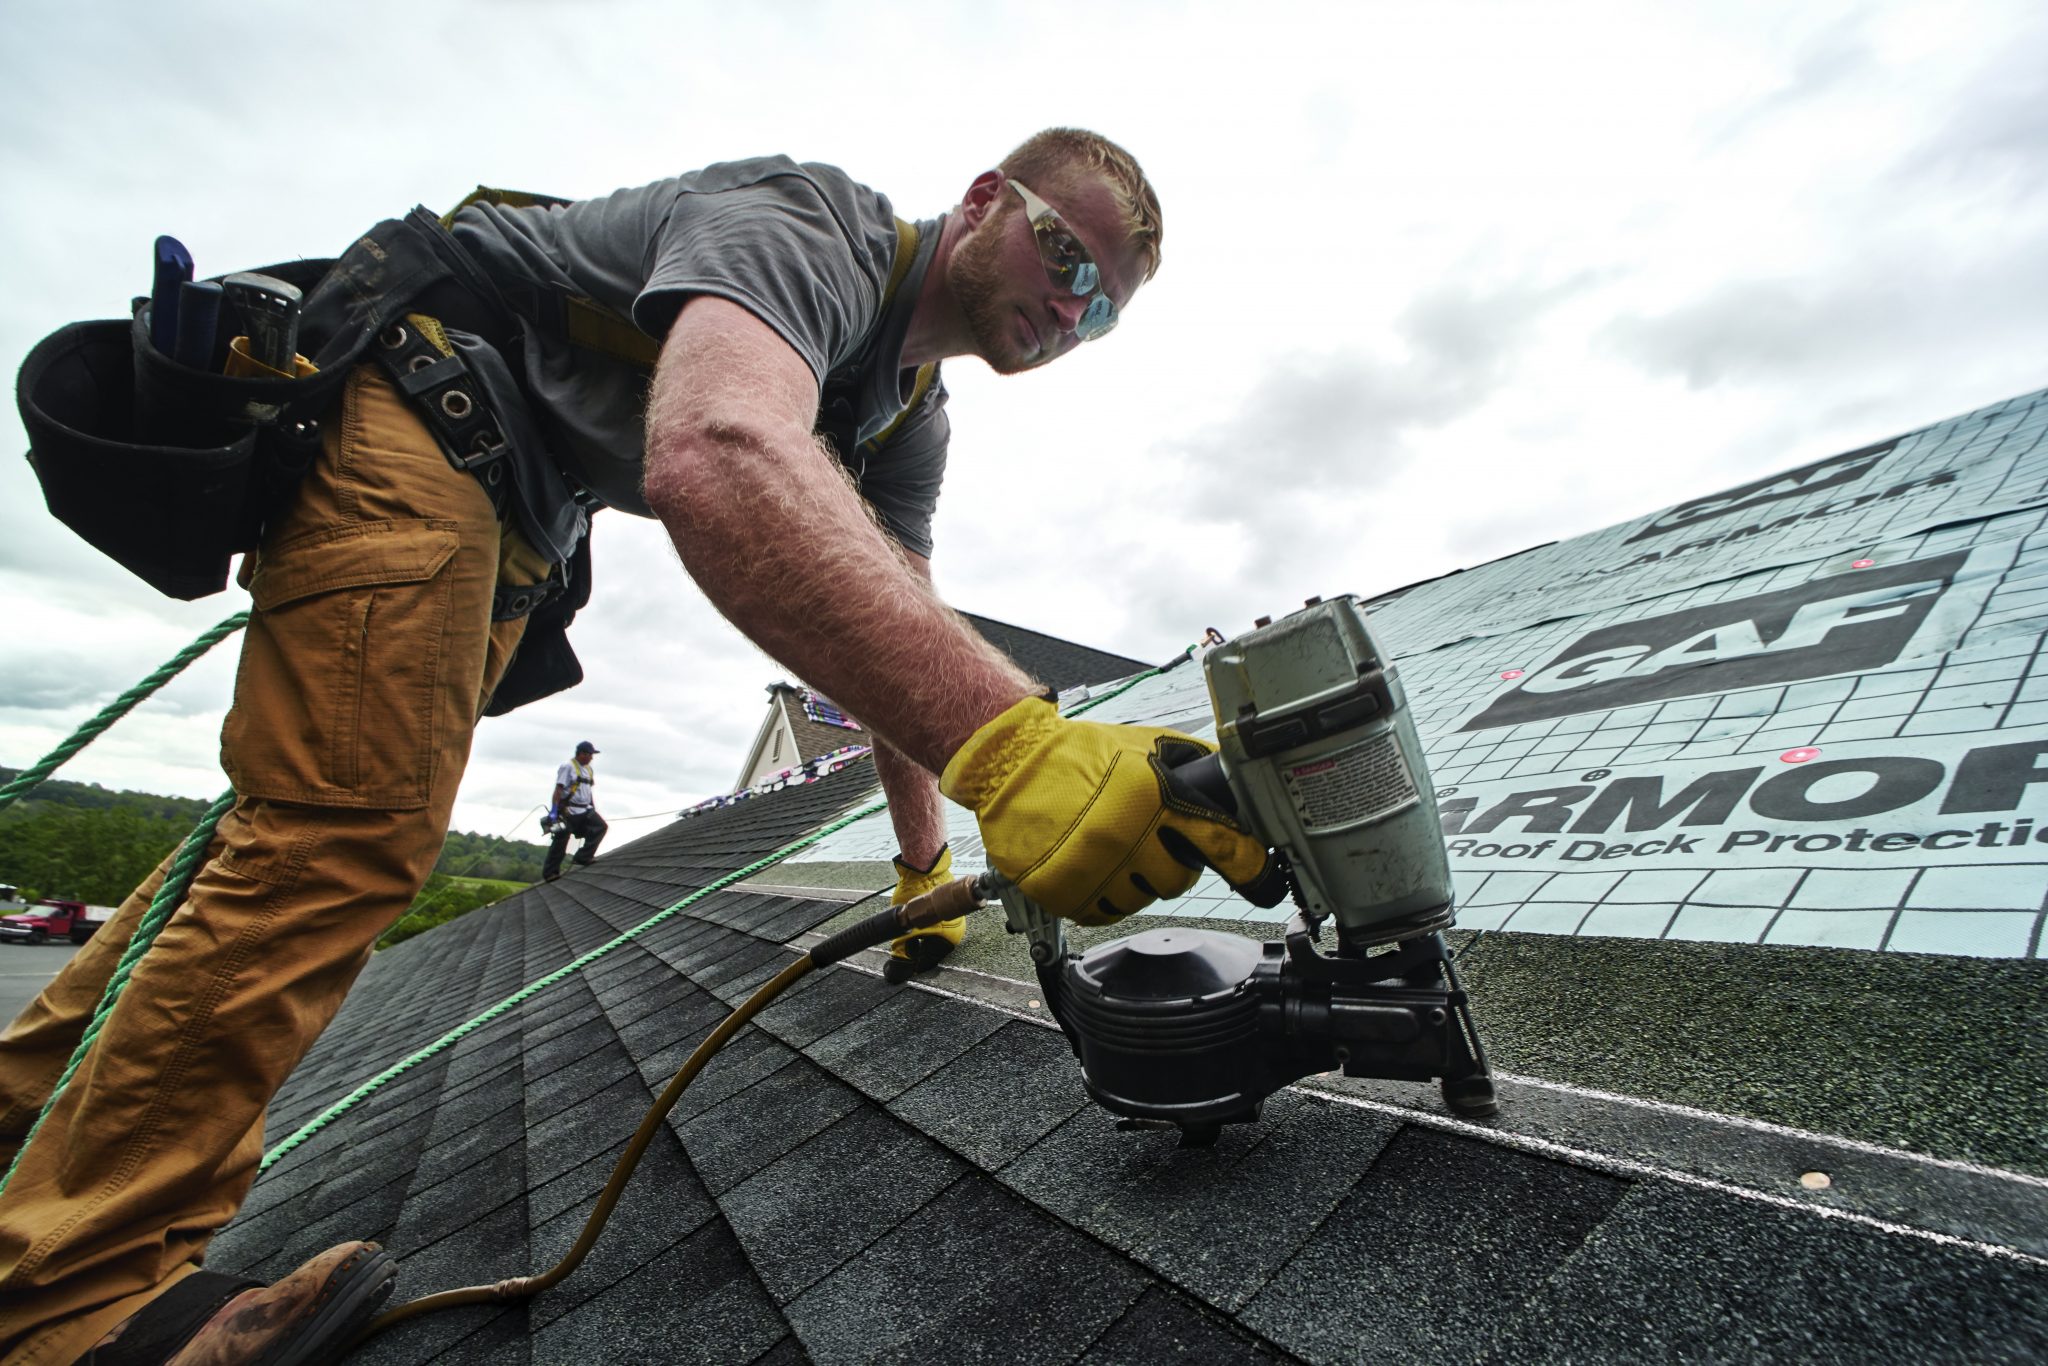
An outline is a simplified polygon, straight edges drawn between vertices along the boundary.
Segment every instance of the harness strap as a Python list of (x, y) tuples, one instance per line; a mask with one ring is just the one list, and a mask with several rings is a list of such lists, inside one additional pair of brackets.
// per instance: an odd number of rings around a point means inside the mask
[(561, 299), (563, 331), (572, 345), (602, 354), (651, 372), (658, 360), (660, 345), (627, 317), (586, 296), (566, 296)]
[(539, 584), (514, 588), (501, 586), (494, 589), (492, 618), (494, 622), (517, 619), (528, 615), (542, 606), (566, 593), (572, 581), (572, 574), (567, 563), (551, 564), (547, 579)]
[[(518, 297), (506, 296), (514, 310), (581, 349), (591, 351), (650, 372), (658, 359), (659, 343), (640, 330), (630, 318), (587, 296), (545, 291), (519, 291)], [(479, 186), (440, 219), (443, 227), (448, 228), (462, 209), (478, 203), (511, 209), (564, 207), (573, 201), (551, 195)]]
[[(919, 242), (919, 231), (915, 225), (898, 217), (896, 221), (897, 249), (882, 299), (881, 310), (886, 311), (913, 264)], [(918, 368), (909, 400), (898, 416), (873, 437), (861, 444), (864, 452), (877, 453), (920, 406), (937, 374), (937, 362), (928, 362)]]
[(479, 185), (440, 219), (444, 227), (449, 227), (462, 209), (478, 203), (514, 209), (534, 207), (564, 207), (573, 201), (564, 198), (540, 193), (501, 189)]
[[(447, 339), (439, 320), (416, 312), (380, 331), (372, 346), (372, 355), (408, 399), (436, 438), (450, 464), (477, 479), (501, 522), (507, 517), (512, 481), (509, 447), (479, 385)], [(566, 565), (554, 564), (543, 584), (494, 589), (492, 621), (522, 618), (568, 590), (569, 575)]]
[(885, 309), (907, 276), (914, 259), (920, 238), (919, 231), (913, 223), (897, 217), (895, 221), (897, 248), (882, 298), (882, 305)]
[(872, 454), (880, 451), (912, 415), (918, 410), (937, 375), (938, 367), (937, 362), (929, 362), (918, 368), (910, 397), (903, 410), (892, 421), (873, 437), (862, 443), (863, 451)]
[(437, 438), (452, 466), (476, 477), (502, 520), (507, 508), (510, 480), (509, 449), (467, 366), (447, 342), (438, 322), (415, 312), (385, 328), (375, 339), (371, 354), (407, 397)]

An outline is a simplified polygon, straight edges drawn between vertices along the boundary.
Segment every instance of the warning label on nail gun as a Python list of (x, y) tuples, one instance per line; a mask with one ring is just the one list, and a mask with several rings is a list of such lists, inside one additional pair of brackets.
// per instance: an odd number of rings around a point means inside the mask
[(1417, 800), (1417, 790), (1391, 727), (1382, 734), (1319, 759), (1282, 768), (1282, 776), (1291, 800), (1308, 832), (1315, 833), (1339, 829), (1379, 819)]

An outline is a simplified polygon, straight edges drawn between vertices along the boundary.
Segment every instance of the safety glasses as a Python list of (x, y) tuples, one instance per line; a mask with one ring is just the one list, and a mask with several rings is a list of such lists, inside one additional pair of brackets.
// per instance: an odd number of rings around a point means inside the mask
[(1054, 285), (1077, 296), (1090, 297), (1073, 330), (1077, 340), (1084, 343), (1109, 333), (1119, 321), (1116, 305), (1101, 289), (1098, 265), (1076, 234), (1052, 207), (1015, 179), (1008, 181), (1024, 201), (1043, 266)]

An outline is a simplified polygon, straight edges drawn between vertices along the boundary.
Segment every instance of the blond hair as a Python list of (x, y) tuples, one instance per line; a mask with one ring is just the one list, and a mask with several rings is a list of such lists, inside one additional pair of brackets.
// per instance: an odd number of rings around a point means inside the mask
[(1135, 158), (1123, 148), (1100, 135), (1081, 129), (1054, 127), (1033, 135), (1002, 159), (999, 167), (1006, 176), (1026, 182), (1069, 185), (1081, 177), (1096, 176), (1109, 188), (1121, 214), (1130, 245), (1142, 254), (1145, 264), (1143, 280), (1150, 281), (1161, 260), (1162, 216), (1158, 198)]

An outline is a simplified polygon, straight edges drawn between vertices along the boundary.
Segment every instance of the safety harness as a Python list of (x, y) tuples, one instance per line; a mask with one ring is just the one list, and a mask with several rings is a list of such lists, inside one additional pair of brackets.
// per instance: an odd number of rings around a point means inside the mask
[[(304, 293), (298, 338), (305, 360), (296, 376), (227, 374), (175, 362), (151, 343), (149, 299), (138, 299), (130, 318), (69, 324), (39, 342), (22, 365), (16, 392), (34, 467), (51, 513), (99, 550), (169, 596), (190, 600), (222, 590), (234, 555), (256, 549), (265, 528), (322, 452), (322, 426), (354, 365), (375, 361), (408, 397), (453, 466), (475, 476), (502, 521), (510, 510), (515, 476), (508, 430), (449, 334), (470, 333), (504, 357), (516, 358), (528, 332), (651, 374), (660, 346), (630, 319), (586, 296), (534, 287), (501, 288), (454, 242), (445, 217), (417, 209), (374, 226), (336, 260), (298, 260), (263, 269)], [(530, 619), (520, 647), (487, 709), (493, 716), (581, 681), (582, 671), (566, 641), (566, 625), (590, 595), (588, 534), (542, 584), (496, 591), (492, 620)], [(919, 368), (907, 404), (888, 426), (864, 443), (857, 439), (857, 374), (827, 379), (818, 429), (855, 473), (926, 400), (938, 367)], [(877, 315), (886, 310), (913, 265), (920, 237), (916, 226), (898, 219), (896, 252)], [(567, 204), (560, 198), (481, 188), (463, 201), (519, 207)], [(603, 504), (559, 470), (571, 496), (588, 511)]]
[[(502, 423), (494, 416), (484, 392), (449, 341), (439, 319), (414, 312), (379, 333), (371, 355), (407, 397), (436, 438), (452, 466), (476, 477), (501, 521), (506, 520), (513, 483), (512, 465)], [(495, 589), (491, 620), (504, 621), (524, 617), (567, 592), (571, 581), (568, 565), (555, 563), (543, 584)], [(579, 503), (591, 496), (571, 483)]]
[(594, 807), (594, 793), (590, 792), (595, 780), (594, 773), (586, 766), (573, 759), (568, 765), (572, 777), (559, 807), (563, 815), (568, 815), (577, 807), (579, 794), (583, 794), (582, 809), (588, 810)]

